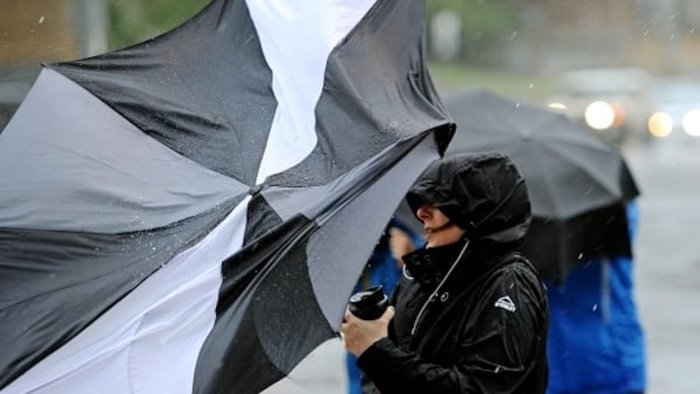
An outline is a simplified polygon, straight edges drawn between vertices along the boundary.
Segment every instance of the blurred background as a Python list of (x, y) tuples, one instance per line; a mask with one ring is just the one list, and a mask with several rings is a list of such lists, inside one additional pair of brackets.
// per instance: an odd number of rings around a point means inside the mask
[[(587, 130), (621, 147), (641, 189), (639, 234), (634, 244), (636, 293), (647, 338), (649, 393), (700, 393), (700, 311), (700, 247), (696, 241), (700, 219), (700, 27), (700, 2), (693, 0), (429, 0), (428, 42), (431, 74), (443, 97), (468, 89), (485, 88), (521, 101), (566, 113)], [(72, 60), (120, 48), (153, 37), (182, 23), (207, 4), (208, 0), (1, 0), (0, 5), (0, 130), (7, 123), (34, 81), (42, 63)]]

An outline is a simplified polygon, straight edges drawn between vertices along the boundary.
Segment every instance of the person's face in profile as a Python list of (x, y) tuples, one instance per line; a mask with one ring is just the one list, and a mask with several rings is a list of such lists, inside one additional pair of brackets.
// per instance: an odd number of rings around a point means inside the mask
[(450, 220), (443, 212), (429, 204), (424, 204), (417, 210), (416, 215), (423, 224), (425, 232), (425, 238), (427, 242), (427, 247), (435, 247), (447, 245), (458, 241), (463, 237), (465, 230), (450, 222)]

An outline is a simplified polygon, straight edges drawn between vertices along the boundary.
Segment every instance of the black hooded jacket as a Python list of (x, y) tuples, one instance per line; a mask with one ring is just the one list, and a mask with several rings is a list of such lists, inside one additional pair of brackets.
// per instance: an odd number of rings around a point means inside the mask
[(407, 196), (408, 201), (414, 211), (425, 202), (438, 208), (453, 222), (466, 230), (466, 239), (453, 244), (435, 248), (419, 250), (405, 256), (406, 272), (392, 298), (397, 312), (391, 324), (389, 337), (376, 342), (359, 357), (358, 364), (371, 383), (364, 386), (365, 392), (401, 393), (544, 393), (547, 381), (546, 345), (548, 310), (543, 285), (533, 267), (516, 249), (526, 232), (530, 219), (530, 207), (524, 182), (514, 166), (506, 156), (494, 153), (454, 156), (435, 163), (429, 167)]

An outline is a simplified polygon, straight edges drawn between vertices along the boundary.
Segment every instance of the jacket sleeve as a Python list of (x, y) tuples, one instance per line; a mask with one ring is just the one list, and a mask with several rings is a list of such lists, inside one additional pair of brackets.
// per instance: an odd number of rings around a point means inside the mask
[(399, 349), (388, 337), (378, 341), (363, 353), (358, 360), (358, 365), (379, 390), (383, 394), (420, 392), (431, 393), (510, 393), (517, 390), (534, 367), (537, 360), (543, 358), (544, 344), (546, 337), (546, 320), (547, 308), (539, 278), (527, 268), (515, 265), (507, 268), (497, 276), (481, 295), (477, 295), (482, 301), (474, 314), (475, 322), (466, 327), (459, 344), (460, 358), (455, 365), (447, 366), (424, 360), (417, 354)]

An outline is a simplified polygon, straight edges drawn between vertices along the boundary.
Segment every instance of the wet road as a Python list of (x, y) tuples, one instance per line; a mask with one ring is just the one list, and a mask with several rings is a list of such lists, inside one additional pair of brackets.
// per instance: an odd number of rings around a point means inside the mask
[(643, 194), (640, 199), (640, 220), (638, 237), (635, 243), (637, 288), (636, 292), (642, 319), (647, 337), (647, 349), (649, 393), (700, 394), (700, 312), (700, 137), (694, 141), (671, 138), (663, 140), (648, 148), (630, 148), (625, 151), (626, 156)]
[[(692, 142), (672, 138), (647, 147), (630, 147), (625, 150), (625, 155), (643, 194), (640, 198), (640, 222), (634, 247), (636, 260), (636, 293), (640, 311), (647, 338), (648, 386), (647, 394), (700, 394), (700, 138)], [(285, 379), (264, 392), (267, 394), (341, 394), (346, 392), (346, 377), (344, 372), (343, 355), (339, 341), (331, 341), (315, 351), (292, 373), (291, 379)]]

